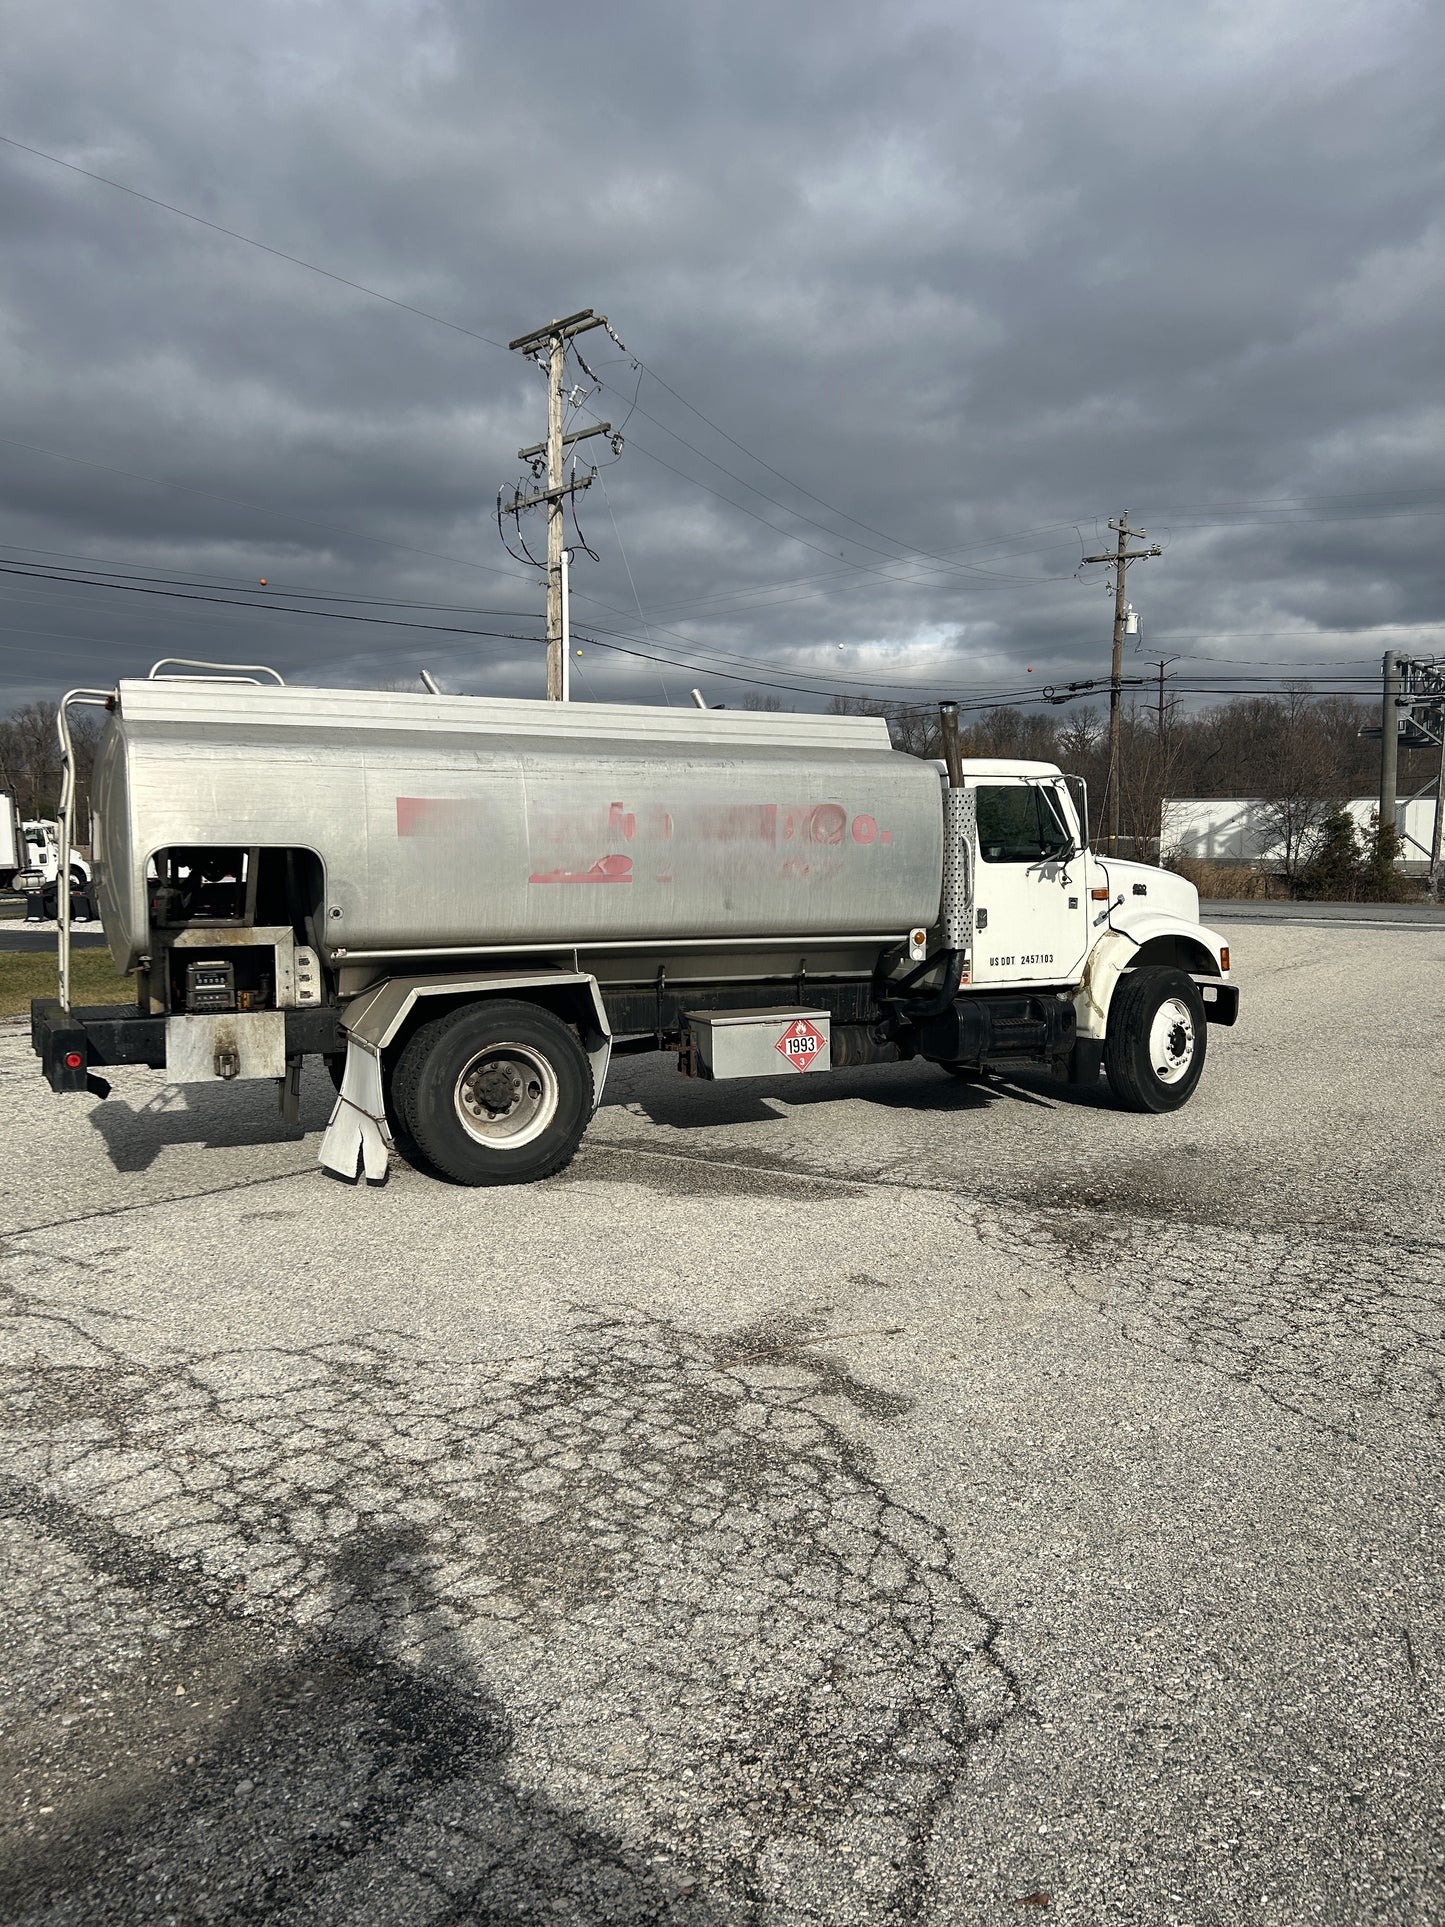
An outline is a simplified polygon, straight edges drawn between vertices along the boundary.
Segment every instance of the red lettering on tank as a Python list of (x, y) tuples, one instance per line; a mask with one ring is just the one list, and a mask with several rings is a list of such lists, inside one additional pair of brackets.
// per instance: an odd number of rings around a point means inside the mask
[(847, 822), (847, 812), (837, 804), (828, 803), (816, 806), (809, 814), (807, 821), (807, 838), (815, 844), (834, 845), (842, 843)]
[(876, 821), (872, 816), (865, 813), (854, 817), (851, 828), (852, 839), (856, 843), (862, 845), (870, 844), (877, 839), (878, 831)]
[(486, 826), (488, 813), (485, 803), (477, 799), (429, 799), (398, 796), (396, 800), (397, 833), (399, 837), (436, 837), (478, 833)]
[(633, 880), (632, 858), (624, 855), (608, 855), (597, 860), (586, 871), (572, 871), (560, 869), (545, 873), (533, 873), (528, 877), (531, 884), (630, 884)]
[(691, 830), (706, 840), (725, 843), (761, 843), (771, 847), (777, 843), (778, 807), (771, 804), (705, 805), (684, 816), (684, 832)]
[(624, 841), (632, 841), (636, 827), (635, 813), (626, 811), (622, 803), (612, 802), (609, 808), (608, 830), (611, 835), (620, 835)]

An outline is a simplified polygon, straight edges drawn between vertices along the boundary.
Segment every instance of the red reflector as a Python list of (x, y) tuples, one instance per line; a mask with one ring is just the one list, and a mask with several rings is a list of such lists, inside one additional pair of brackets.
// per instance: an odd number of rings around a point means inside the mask
[(84, 1060), (82, 1054), (75, 1051), (66, 1053), (65, 1064), (68, 1069), (75, 1070), (82, 1067)]

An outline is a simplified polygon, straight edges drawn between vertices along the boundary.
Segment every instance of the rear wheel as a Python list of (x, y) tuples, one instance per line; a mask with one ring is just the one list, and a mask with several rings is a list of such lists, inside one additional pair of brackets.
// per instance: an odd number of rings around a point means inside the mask
[(590, 1061), (573, 1031), (550, 1012), (528, 1003), (495, 1001), (464, 1006), (420, 1028), (406, 1045), (392, 1075), (391, 1098), (399, 1122), (431, 1169), (459, 1183), (476, 1186), (525, 1182), (550, 1176), (564, 1168), (576, 1151), (591, 1113), (593, 1090)]
[(1191, 978), (1178, 968), (1154, 966), (1127, 973), (1120, 979), (1110, 1008), (1104, 1058), (1109, 1084), (1121, 1107), (1138, 1112), (1161, 1113), (1178, 1109), (1190, 1098), (1199, 1080), (1206, 1056), (1207, 1025), (1202, 998)]

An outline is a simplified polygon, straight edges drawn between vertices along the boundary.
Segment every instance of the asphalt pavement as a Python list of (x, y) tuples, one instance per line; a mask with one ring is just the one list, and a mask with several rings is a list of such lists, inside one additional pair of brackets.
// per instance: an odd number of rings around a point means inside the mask
[(11, 1686), (0, 1746), (0, 1909), (10, 1922), (845, 1922), (1416, 1923), (1445, 1919), (1445, 1625), (1440, 1608), (1445, 1326), (1445, 1035), (1420, 1017), (1440, 1004), (1445, 930), (1287, 926), (1239, 935), (1240, 1025), (1212, 1033), (1204, 1083), (1180, 1114), (1143, 1119), (1041, 1078), (972, 1087), (916, 1065), (725, 1086), (689, 1084), (662, 1058), (623, 1061), (572, 1170), (544, 1186), (464, 1193), (401, 1168), (377, 1191), (326, 1181), (314, 1162), (330, 1087), (310, 1080), (301, 1132), (280, 1125), (269, 1087), (176, 1090), (153, 1072), (118, 1073), (111, 1100), (48, 1093), (18, 1023), (0, 1029), (7, 1140), (1, 1629)]
[[(0, 951), (56, 953), (58, 934), (55, 925), (34, 925), (8, 920), (0, 922)], [(103, 948), (107, 942), (99, 924), (72, 928), (71, 940), (73, 948)]]

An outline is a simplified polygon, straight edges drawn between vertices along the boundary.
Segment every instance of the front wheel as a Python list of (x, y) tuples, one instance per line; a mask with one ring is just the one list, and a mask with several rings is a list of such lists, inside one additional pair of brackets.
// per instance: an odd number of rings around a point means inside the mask
[(1110, 1009), (1104, 1055), (1105, 1068), (1114, 1097), (1124, 1109), (1160, 1114), (1178, 1109), (1190, 1098), (1199, 1080), (1206, 1056), (1207, 1024), (1202, 998), (1192, 979), (1178, 968), (1154, 966), (1127, 973), (1119, 980)]
[(497, 1001), (465, 1005), (420, 1028), (404, 1048), (393, 1073), (391, 1095), (399, 1120), (430, 1167), (459, 1184), (478, 1186), (525, 1182), (548, 1177), (564, 1168), (576, 1151), (592, 1111), (593, 1088), (590, 1063), (575, 1033), (549, 1011), (523, 1002)]

